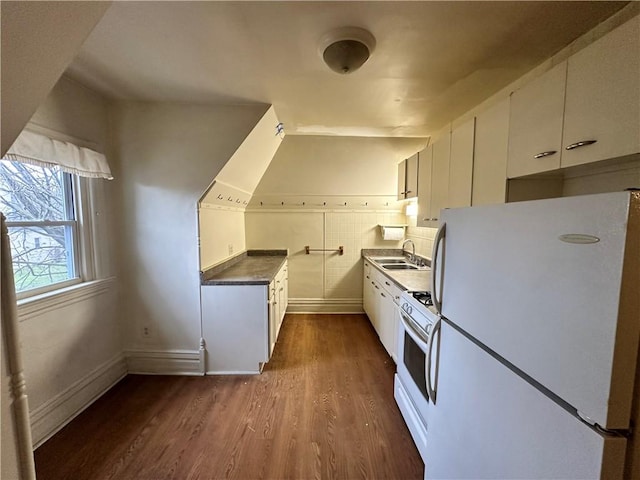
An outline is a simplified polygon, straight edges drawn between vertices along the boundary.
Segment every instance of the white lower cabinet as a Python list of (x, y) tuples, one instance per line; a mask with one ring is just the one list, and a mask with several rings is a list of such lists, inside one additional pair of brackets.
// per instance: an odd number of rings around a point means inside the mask
[(398, 321), (396, 313), (397, 305), (400, 297), (401, 289), (382, 273), (365, 260), (364, 265), (363, 288), (363, 307), (379, 337), (381, 342), (391, 357), (396, 361), (396, 342)]
[(201, 286), (203, 336), (206, 344), (206, 374), (235, 374), (260, 373), (264, 364), (268, 362), (273, 352), (286, 310), (288, 302), (288, 268), (286, 261), (269, 285), (207, 285)]

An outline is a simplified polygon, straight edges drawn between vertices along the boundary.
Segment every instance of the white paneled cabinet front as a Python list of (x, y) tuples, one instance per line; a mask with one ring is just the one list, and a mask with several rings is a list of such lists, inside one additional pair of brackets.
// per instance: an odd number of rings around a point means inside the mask
[(507, 177), (512, 178), (553, 170), (560, 168), (560, 162), (562, 146), (562, 133), (567, 65), (566, 61), (557, 65), (547, 72), (513, 93), (511, 97), (510, 112), (508, 156)]
[(563, 148), (561, 166), (566, 167), (634, 154), (640, 152), (640, 15), (636, 17), (569, 58), (568, 63), (565, 111), (564, 115)]
[(396, 347), (397, 325), (396, 306), (400, 296), (400, 289), (383, 274), (370, 265), (366, 259), (364, 265), (363, 290), (363, 306), (381, 342), (394, 361), (396, 361)]
[(450, 208), (467, 207), (471, 206), (475, 132), (475, 117), (466, 121), (452, 130), (451, 137), (451, 144), (449, 172), (449, 183), (447, 207)]
[(226, 374), (259, 373), (265, 363), (269, 361), (278, 338), (288, 301), (288, 269), (286, 261), (269, 285), (207, 285), (201, 287), (202, 297), (202, 313), (203, 335), (206, 346), (206, 374)]
[(473, 163), (473, 174), (472, 205), (500, 204), (506, 202), (506, 189), (507, 183), (506, 178), (508, 147), (509, 117), (509, 97), (476, 115), (474, 156)]
[(398, 189), (397, 196), (398, 200), (402, 200), (417, 197), (418, 193), (418, 174), (419, 154), (417, 153), (409, 158), (398, 164)]
[(640, 17), (637, 16), (573, 55), (515, 92), (511, 95), (507, 177), (513, 178), (640, 153)]
[(448, 207), (449, 183), (449, 172), (451, 144), (451, 133), (449, 129), (433, 143), (433, 149), (432, 171), (431, 186), (431, 194), (430, 217), (429, 223), (425, 226), (437, 227), (439, 224), (440, 211), (444, 208)]
[(417, 226), (426, 226), (430, 225), (431, 211), (432, 166), (433, 164), (433, 145), (429, 145), (419, 154), (419, 184), (418, 207), (418, 213)]
[(441, 209), (448, 207), (449, 189), (449, 175), (451, 144), (451, 131), (449, 125), (436, 137), (436, 140), (420, 154), (418, 210), (418, 217), (417, 226), (437, 227)]
[(202, 310), (203, 334), (206, 344), (206, 374), (259, 373), (263, 364), (268, 361), (270, 354), (269, 342), (270, 310), (268, 285), (202, 285)]

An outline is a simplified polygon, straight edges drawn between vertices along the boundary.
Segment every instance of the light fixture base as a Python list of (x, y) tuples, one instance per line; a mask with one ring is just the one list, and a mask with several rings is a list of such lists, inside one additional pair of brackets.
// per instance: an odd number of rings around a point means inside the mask
[(344, 74), (348, 74), (353, 72), (360, 68), (368, 59), (374, 51), (376, 44), (375, 37), (368, 31), (359, 27), (342, 27), (326, 33), (320, 40), (318, 50), (319, 55), (330, 68), (337, 73)]

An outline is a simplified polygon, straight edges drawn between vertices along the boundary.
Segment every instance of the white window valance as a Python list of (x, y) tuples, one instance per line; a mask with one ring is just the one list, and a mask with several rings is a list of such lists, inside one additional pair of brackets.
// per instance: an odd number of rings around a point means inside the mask
[(113, 179), (106, 157), (102, 154), (88, 148), (78, 146), (69, 142), (57, 140), (44, 135), (26, 130), (23, 130), (5, 155), (4, 159), (46, 167), (58, 165), (63, 171), (85, 177)]

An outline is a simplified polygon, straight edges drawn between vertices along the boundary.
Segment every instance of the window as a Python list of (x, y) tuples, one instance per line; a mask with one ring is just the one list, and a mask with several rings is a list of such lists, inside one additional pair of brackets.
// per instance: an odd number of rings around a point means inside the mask
[(0, 159), (0, 208), (6, 217), (11, 246), (16, 291), (20, 297), (36, 294), (80, 282), (78, 207), (78, 177), (64, 172), (57, 166), (43, 167)]

